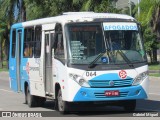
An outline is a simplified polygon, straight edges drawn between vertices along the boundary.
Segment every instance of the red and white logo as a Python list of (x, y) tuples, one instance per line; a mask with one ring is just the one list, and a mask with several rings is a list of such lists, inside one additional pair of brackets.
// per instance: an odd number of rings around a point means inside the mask
[(121, 79), (125, 79), (127, 76), (127, 72), (125, 70), (121, 70), (119, 73), (119, 76)]

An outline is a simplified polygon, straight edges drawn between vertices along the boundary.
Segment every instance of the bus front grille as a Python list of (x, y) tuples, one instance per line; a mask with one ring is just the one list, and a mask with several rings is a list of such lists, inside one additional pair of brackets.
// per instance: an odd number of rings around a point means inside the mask
[(91, 80), (88, 82), (91, 87), (95, 87), (98, 88), (99, 86), (99, 88), (103, 87), (107, 88), (108, 86), (109, 88), (113, 87), (111, 88), (116, 87), (122, 87), (131, 86), (133, 81), (132, 79), (125, 79), (123, 80)]

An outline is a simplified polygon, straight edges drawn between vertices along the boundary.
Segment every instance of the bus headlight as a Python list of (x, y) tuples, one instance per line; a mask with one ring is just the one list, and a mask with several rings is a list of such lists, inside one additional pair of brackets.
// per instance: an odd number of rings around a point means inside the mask
[(85, 87), (91, 87), (89, 85), (84, 78), (80, 77), (79, 75), (73, 74), (69, 74), (69, 77), (73, 80), (77, 82), (80, 86)]
[(133, 85), (137, 85), (141, 84), (142, 81), (147, 77), (148, 77), (148, 72), (144, 72), (142, 73), (135, 78), (132, 84)]

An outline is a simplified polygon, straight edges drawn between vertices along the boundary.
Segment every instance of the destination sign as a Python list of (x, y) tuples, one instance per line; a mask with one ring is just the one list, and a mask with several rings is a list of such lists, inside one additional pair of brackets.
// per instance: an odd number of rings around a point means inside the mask
[(116, 23), (118, 22), (105, 22), (107, 23), (103, 23), (103, 27), (105, 31), (114, 30), (134, 30), (138, 31), (138, 28), (136, 23), (132, 23), (120, 22)]

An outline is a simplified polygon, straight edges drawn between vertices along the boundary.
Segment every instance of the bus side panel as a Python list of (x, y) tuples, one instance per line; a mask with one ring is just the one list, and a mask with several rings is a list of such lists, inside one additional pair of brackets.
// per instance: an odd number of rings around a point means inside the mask
[(30, 58), (29, 60), (28, 58), (27, 67), (28, 71), (27, 75), (28, 73), (28, 79), (26, 75), (25, 81), (27, 78), (29, 82), (30, 91), (32, 96), (33, 95), (38, 96), (45, 97), (45, 88), (43, 78), (44, 77), (40, 75), (40, 58)]
[(60, 86), (60, 88), (62, 92), (62, 99), (66, 101), (68, 97), (68, 94), (66, 94), (70, 91), (68, 91), (69, 89), (68, 88), (68, 84), (70, 84), (67, 78), (67, 67), (58, 60), (57, 59), (53, 59), (53, 72), (52, 70), (53, 74), (54, 75), (57, 77), (53, 77), (54, 81), (53, 83), (54, 85), (58, 83)]
[[(42, 41), (41, 46), (41, 54), (40, 58), (35, 58), (34, 55), (34, 51), (32, 52), (33, 56), (28, 58), (23, 56), (24, 52), (24, 47), (23, 50), (21, 65), (21, 88), (24, 94), (25, 90), (25, 84), (27, 83), (30, 90), (30, 94), (33, 95), (38, 96), (45, 97), (45, 91), (43, 77), (43, 68), (44, 70), (43, 64), (43, 60), (44, 50), (43, 46), (44, 44)], [(24, 45), (24, 40), (23, 43)]]
[(42, 77), (41, 75), (40, 77), (40, 58), (24, 58), (23, 56), (21, 63), (21, 89), (24, 94), (25, 90), (25, 84), (27, 83), (28, 86), (30, 90), (32, 96), (33, 95), (38, 96), (45, 97), (44, 84)]
[(29, 84), (29, 80), (28, 71), (29, 69), (28, 64), (29, 66), (28, 62), (28, 58), (22, 58), (21, 63), (21, 89), (24, 94), (25, 90), (25, 83), (26, 81), (29, 87), (30, 82)]
[(11, 29), (10, 34), (10, 48), (9, 61), (9, 69), (10, 83), (10, 88), (15, 91), (17, 91), (16, 77), (16, 73), (15, 75), (16, 71), (16, 67), (15, 62), (16, 64), (16, 59), (14, 58), (12, 58), (12, 44), (13, 40), (12, 42), (12, 37), (13, 33), (12, 35), (13, 29)]
[(9, 69), (10, 83), (10, 87), (13, 91), (17, 92), (18, 90), (18, 86), (16, 77), (17, 77), (15, 73), (16, 73), (16, 69), (17, 69), (15, 62), (16, 64), (16, 59), (10, 58), (9, 63)]

